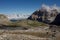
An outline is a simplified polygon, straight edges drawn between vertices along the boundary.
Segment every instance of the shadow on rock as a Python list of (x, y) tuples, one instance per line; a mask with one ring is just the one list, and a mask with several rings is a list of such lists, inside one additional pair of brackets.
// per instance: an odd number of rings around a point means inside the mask
[(60, 14), (58, 14), (53, 22), (49, 24), (60, 26)]

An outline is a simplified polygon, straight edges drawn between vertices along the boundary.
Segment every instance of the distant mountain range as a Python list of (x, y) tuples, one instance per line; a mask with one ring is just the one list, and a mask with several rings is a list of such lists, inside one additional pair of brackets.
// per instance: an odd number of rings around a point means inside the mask
[(22, 19), (26, 19), (31, 15), (28, 15), (24, 14), (26, 15), (20, 14), (13, 14), (11, 15), (5, 15), (9, 18), (7, 19), (11, 19), (9, 20), (13, 19), (17, 20)]

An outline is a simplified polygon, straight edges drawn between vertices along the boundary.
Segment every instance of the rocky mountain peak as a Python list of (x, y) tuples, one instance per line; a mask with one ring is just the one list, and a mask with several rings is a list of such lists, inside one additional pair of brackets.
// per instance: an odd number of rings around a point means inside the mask
[(33, 14), (29, 17), (28, 18), (28, 19), (40, 21), (40, 22), (51, 23), (53, 20), (54, 22), (55, 17), (60, 13), (59, 10), (60, 12), (60, 8), (55, 5), (53, 6), (48, 6), (43, 4), (41, 8), (38, 10), (32, 13)]

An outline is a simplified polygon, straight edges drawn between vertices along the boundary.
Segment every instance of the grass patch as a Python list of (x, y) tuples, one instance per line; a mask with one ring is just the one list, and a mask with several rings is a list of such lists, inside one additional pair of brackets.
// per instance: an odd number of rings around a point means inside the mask
[(23, 21), (18, 21), (13, 23), (12, 25), (18, 26), (27, 27), (27, 26), (30, 27), (34, 27), (43, 26), (47, 26), (47, 24), (41, 22), (29, 20), (21, 20)]
[(42, 22), (35, 21), (29, 20), (23, 20), (21, 21), (16, 22), (16, 25), (21, 26), (25, 26), (25, 27), (27, 26), (30, 27), (28, 26), (33, 27), (37, 27), (42, 26), (46, 26), (48, 25)]
[(43, 26), (48, 26), (44, 23), (36, 21), (33, 21), (30, 23), (27, 24), (34, 27)]
[(43, 27), (48, 25), (42, 22), (35, 21), (29, 20), (22, 20), (20, 21), (7, 23), (8, 25), (7, 26), (11, 27), (9, 26), (16, 27), (36, 27), (43, 26)]

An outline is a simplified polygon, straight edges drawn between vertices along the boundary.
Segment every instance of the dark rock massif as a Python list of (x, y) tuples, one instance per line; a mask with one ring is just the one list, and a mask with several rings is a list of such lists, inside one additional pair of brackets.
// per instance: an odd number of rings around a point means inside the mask
[(60, 23), (60, 12), (56, 17), (54, 21), (49, 24), (55, 25), (58, 25), (59, 27)]
[(54, 19), (58, 13), (57, 10), (51, 10), (51, 12), (49, 12), (45, 10), (37, 10), (39, 11), (35, 11), (28, 19), (32, 20), (36, 20), (40, 22), (51, 23)]
[(41, 9), (37, 10), (34, 12), (32, 14), (29, 18), (28, 16), (28, 19), (33, 20), (40, 21), (38, 22), (43, 22), (49, 24), (56, 25), (60, 25), (60, 15), (59, 8), (56, 8), (52, 7), (52, 8), (45, 6), (44, 5)]

